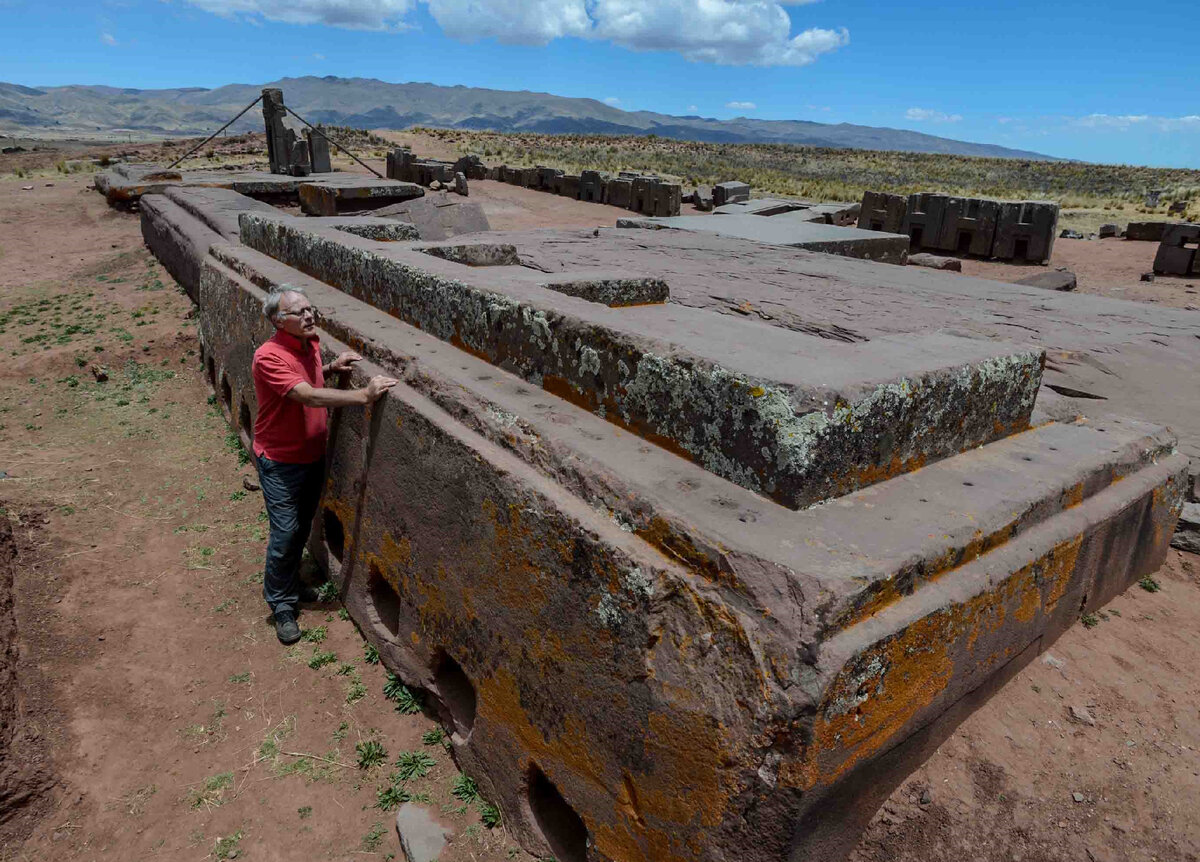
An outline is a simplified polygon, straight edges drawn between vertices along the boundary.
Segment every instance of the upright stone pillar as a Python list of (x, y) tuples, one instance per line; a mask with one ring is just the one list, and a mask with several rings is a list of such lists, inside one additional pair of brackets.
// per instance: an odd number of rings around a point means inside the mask
[(309, 128), (305, 133), (307, 138), (312, 173), (325, 173), (332, 172), (329, 143), (325, 136)]
[(277, 88), (264, 88), (262, 103), (271, 173), (288, 174), (290, 169), (291, 147), (288, 136), (290, 131), (284, 124), (285, 111), (282, 90)]

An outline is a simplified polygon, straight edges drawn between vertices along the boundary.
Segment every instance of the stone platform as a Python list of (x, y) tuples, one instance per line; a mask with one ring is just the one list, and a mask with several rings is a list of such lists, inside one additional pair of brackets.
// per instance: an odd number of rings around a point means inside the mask
[(161, 194), (171, 187), (225, 189), (266, 202), (300, 201), (305, 207), (305, 211), (320, 215), (336, 215), (343, 212), (389, 205), (421, 196), (425, 192), (420, 186), (351, 173), (330, 173), (298, 177), (261, 171), (199, 170), (168, 170), (155, 165), (132, 163), (117, 165), (96, 175), (95, 188), (114, 206), (135, 204), (146, 194)]
[(883, 233), (810, 221), (812, 215), (804, 208), (764, 217), (759, 214), (725, 214), (718, 216), (685, 216), (666, 218), (618, 219), (618, 227), (668, 229), (712, 234), (770, 245), (786, 246), (810, 251), (893, 264), (904, 264), (909, 248), (909, 238), (905, 235)]
[(365, 635), (446, 726), (457, 758), (528, 851), (567, 862), (839, 860), (845, 856), (882, 800), (973, 710), (1068, 627), (1161, 563), (1182, 501), (1188, 463), (1166, 430), (1131, 419), (1078, 415), (1070, 401), (1041, 389), (1042, 375), (1062, 381), (1099, 358), (1051, 340), (1090, 341), (1110, 378), (1172, 352), (1195, 361), (1195, 326), (1154, 308), (1112, 301), (1078, 305), (1039, 291), (682, 231), (539, 231), (479, 234), (436, 243), (366, 240), (327, 223), (247, 208), (237, 238), (214, 240), (196, 261), (203, 367), (232, 425), (248, 439), (256, 410), (249, 359), (271, 330), (259, 311), (266, 287), (302, 284), (320, 309), (324, 350), (356, 349), (366, 357), (355, 378), (388, 372), (402, 382), (375, 407), (332, 414), (327, 487), (312, 544)]

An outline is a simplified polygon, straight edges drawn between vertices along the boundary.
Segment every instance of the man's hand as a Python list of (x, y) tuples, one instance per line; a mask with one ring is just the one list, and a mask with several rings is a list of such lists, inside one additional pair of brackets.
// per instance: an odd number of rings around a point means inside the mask
[(379, 399), (390, 389), (398, 383), (396, 379), (380, 375), (371, 378), (364, 389), (359, 391), (364, 391), (367, 405), (373, 403)]
[(338, 373), (350, 371), (353, 363), (363, 360), (361, 356), (355, 352), (351, 351), (345, 351), (335, 358), (328, 366), (329, 373)]

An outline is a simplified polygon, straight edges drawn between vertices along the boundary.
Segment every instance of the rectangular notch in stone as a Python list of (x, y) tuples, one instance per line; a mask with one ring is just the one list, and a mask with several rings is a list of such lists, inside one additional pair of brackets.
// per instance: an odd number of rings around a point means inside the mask
[(612, 307), (625, 307), (666, 303), (670, 295), (668, 283), (660, 278), (613, 275), (615, 276), (573, 277), (545, 282), (539, 286), (556, 292)]

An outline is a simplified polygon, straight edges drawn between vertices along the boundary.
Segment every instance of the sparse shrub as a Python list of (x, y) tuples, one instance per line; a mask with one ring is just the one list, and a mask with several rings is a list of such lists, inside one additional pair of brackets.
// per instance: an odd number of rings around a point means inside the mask
[(374, 738), (357, 742), (355, 747), (357, 764), (360, 769), (369, 769), (382, 763), (387, 759), (388, 754), (382, 743)]

